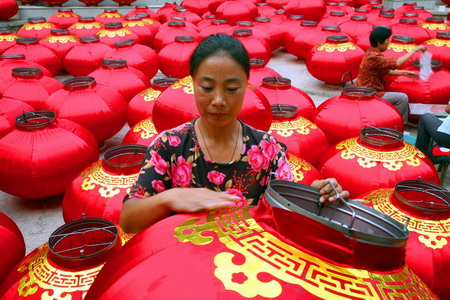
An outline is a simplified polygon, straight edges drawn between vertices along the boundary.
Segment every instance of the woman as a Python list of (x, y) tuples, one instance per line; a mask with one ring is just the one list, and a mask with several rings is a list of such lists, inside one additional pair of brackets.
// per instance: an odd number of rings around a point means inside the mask
[[(284, 151), (274, 138), (267, 133), (251, 128), (236, 118), (242, 106), (250, 68), (248, 55), (242, 44), (235, 38), (222, 34), (206, 37), (197, 47), (190, 60), (190, 71), (193, 81), (195, 99), (200, 117), (171, 130), (161, 133), (147, 151), (145, 162), (136, 184), (132, 187), (129, 198), (125, 200), (121, 215), (121, 226), (127, 232), (137, 232), (174, 213), (191, 213), (222, 208), (235, 205), (243, 199), (249, 204), (255, 205), (263, 194), (270, 178), (292, 180), (292, 175)], [(321, 201), (333, 201), (337, 198), (329, 182), (335, 187), (342, 197), (348, 197), (348, 192), (344, 192), (334, 179), (315, 181), (312, 185), (321, 189)]]

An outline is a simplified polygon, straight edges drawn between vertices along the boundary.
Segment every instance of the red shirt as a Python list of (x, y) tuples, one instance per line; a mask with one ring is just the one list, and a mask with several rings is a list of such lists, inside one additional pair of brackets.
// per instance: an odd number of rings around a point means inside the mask
[(386, 58), (380, 51), (375, 48), (369, 48), (365, 54), (361, 63), (358, 77), (354, 85), (359, 86), (370, 87), (374, 89), (378, 97), (382, 97), (384, 94), (384, 81), (383, 77), (388, 74), (390, 70), (396, 69), (396, 58)]

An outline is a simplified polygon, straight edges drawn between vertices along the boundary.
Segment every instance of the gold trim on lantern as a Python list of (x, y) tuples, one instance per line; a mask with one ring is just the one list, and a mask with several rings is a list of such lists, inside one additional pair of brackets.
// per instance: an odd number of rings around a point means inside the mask
[(122, 17), (120, 13), (115, 13), (108, 12), (104, 13), (103, 12), (100, 16), (99, 14), (99, 17), (108, 18), (120, 18)]
[(117, 37), (115, 36), (123, 37), (127, 35), (132, 34), (132, 31), (126, 28), (120, 28), (122, 29), (114, 30), (108, 30), (104, 29), (99, 31), (96, 35), (100, 37), (104, 37), (106, 36), (112, 38)]
[(63, 17), (78, 17), (80, 16), (75, 13), (71, 12), (58, 12), (56, 15), (56, 17), (60, 18)]
[(172, 90), (173, 89), (177, 89), (182, 88), (184, 93), (189, 94), (194, 94), (193, 87), (193, 81), (191, 76), (187, 76), (178, 81), (177, 81), (171, 85)]
[(156, 22), (155, 21), (154, 19), (146, 18), (144, 19), (142, 19), (142, 21), (149, 24), (150, 25)]
[(413, 146), (407, 143), (403, 143), (403, 148), (395, 151), (379, 151), (368, 149), (362, 146), (357, 142), (358, 138), (351, 138), (353, 139), (348, 139), (336, 145), (336, 149), (343, 150), (341, 153), (341, 158), (345, 160), (353, 159), (357, 157), (357, 161), (360, 166), (364, 168), (372, 168), (380, 164), (385, 168), (391, 171), (395, 171), (400, 170), (403, 166), (403, 162), (413, 167), (417, 167), (420, 166), (420, 158), (426, 157), (423, 153)]
[(394, 190), (393, 188), (382, 188), (384, 189), (379, 189), (368, 194), (365, 198), (371, 201), (374, 208), (383, 213), (393, 218), (403, 224), (407, 222), (408, 217), (411, 219), (408, 225), (408, 230), (419, 234), (418, 240), (427, 247), (433, 249), (441, 249), (448, 245), (448, 241), (447, 238), (450, 237), (450, 219), (444, 220), (424, 220), (405, 215), (405, 213), (396, 208), (390, 201), (390, 197)]
[(15, 34), (9, 34), (11, 35), (4, 36), (0, 35), (0, 42), (5, 41), (12, 42), (16, 40), (16, 39), (20, 37), (19, 35)]
[(140, 96), (144, 98), (144, 101), (149, 102), (154, 101), (158, 98), (161, 93), (161, 91), (155, 90), (153, 88), (149, 88), (139, 93), (138, 96)]
[(355, 44), (350, 42), (345, 42), (347, 43), (336, 44), (324, 43), (319, 45), (317, 48), (318, 51), (334, 52), (335, 51), (344, 52), (348, 50), (354, 50), (356, 49), (356, 45)]
[(414, 49), (417, 45), (411, 44), (403, 44), (405, 45), (400, 44), (396, 44), (390, 43), (387, 49), (390, 49), (394, 51), (395, 52), (401, 52), (406, 51), (408, 52)]
[(134, 133), (140, 132), (140, 137), (143, 139), (149, 139), (158, 134), (155, 127), (153, 123), (150, 119), (145, 119), (139, 123), (133, 128), (133, 132), (136, 132)]
[(421, 27), (426, 29), (433, 30), (448, 30), (450, 26), (449, 26), (445, 23), (437, 23), (439, 24), (433, 23), (424, 23), (420, 24)]
[(48, 29), (50, 29), (56, 26), (52, 23), (46, 22), (47, 23), (29, 24), (25, 24), (20, 28), (26, 30), (41, 30), (45, 28)]
[(103, 28), (103, 25), (101, 23), (97, 22), (93, 23), (87, 23), (89, 24), (79, 23), (74, 24), (69, 28), (80, 29), (88, 29), (99, 28)]
[(275, 133), (279, 135), (284, 137), (288, 137), (292, 136), (295, 132), (299, 133), (303, 135), (309, 135), (310, 131), (319, 128), (313, 123), (305, 118), (300, 118), (293, 121), (285, 121), (287, 122), (279, 121), (274, 121), (270, 128), (269, 133)]
[(293, 155), (289, 155), (289, 165), (291, 169), (294, 176), (295, 181), (298, 182), (303, 180), (305, 176), (303, 171), (310, 171), (312, 170), (310, 166), (303, 160)]
[(141, 21), (127, 21), (123, 23), (123, 26), (132, 27), (145, 27), (148, 25), (145, 22)]
[(433, 45), (437, 47), (444, 47), (442, 46), (450, 47), (450, 40), (444, 40), (438, 39), (434, 38), (436, 39), (432, 39), (425, 42), (426, 45)]
[(66, 36), (48, 36), (42, 39), (42, 41), (45, 41), (51, 43), (60, 43), (64, 44), (70, 42), (76, 42), (79, 40), (75, 37), (70, 35)]
[[(247, 298), (251, 298), (259, 296), (269, 298), (279, 297), (283, 291), (280, 281), (300, 286), (312, 294), (324, 299), (347, 299), (351, 298), (366, 299), (387, 299), (393, 295), (401, 299), (429, 299), (431, 293), (423, 282), (406, 266), (397, 274), (382, 274), (374, 273), (364, 270), (341, 267), (312, 256), (283, 242), (263, 229), (249, 214), (249, 208), (243, 209), (230, 208), (208, 213), (204, 223), (201, 218), (192, 218), (175, 228), (174, 236), (181, 242), (190, 242), (196, 245), (207, 245), (216, 238), (210, 232), (216, 232), (219, 241), (232, 251), (224, 251), (217, 254), (213, 260), (216, 267), (214, 274), (224, 285), (225, 289), (234, 291)], [(275, 279), (268, 282), (261, 281), (257, 276), (261, 273), (271, 274)], [(239, 264), (234, 260), (239, 253)]]
[(94, 189), (97, 185), (101, 187), (99, 187), (98, 192), (102, 197), (106, 198), (110, 198), (115, 196), (119, 194), (121, 190), (128, 188), (133, 185), (135, 181), (138, 174), (126, 175), (122, 175), (118, 176), (109, 174), (103, 171), (102, 167), (102, 161), (98, 161), (79, 175), (81, 178), (86, 177), (83, 181), (81, 185), (82, 190), (87, 191)]

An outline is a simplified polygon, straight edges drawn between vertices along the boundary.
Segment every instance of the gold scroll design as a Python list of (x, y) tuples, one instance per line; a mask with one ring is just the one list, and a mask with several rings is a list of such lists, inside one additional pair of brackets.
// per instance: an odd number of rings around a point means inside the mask
[(154, 101), (158, 98), (161, 93), (161, 91), (155, 90), (153, 88), (149, 88), (139, 93), (138, 96), (143, 97), (144, 101), (149, 102)]
[[(196, 245), (207, 245), (216, 239), (212, 232), (216, 233), (219, 241), (230, 250), (218, 253), (213, 260), (216, 266), (214, 274), (224, 285), (225, 289), (234, 291), (247, 298), (259, 297), (274, 298), (280, 296), (283, 290), (281, 281), (300, 286), (309, 292), (323, 299), (414, 299), (433, 299), (429, 290), (423, 282), (406, 266), (399, 273), (387, 275), (372, 273), (365, 270), (346, 268), (337, 266), (310, 255), (283, 242), (263, 229), (249, 215), (248, 208), (243, 210), (235, 209), (222, 210), (218, 215), (212, 212), (206, 217), (206, 222), (200, 218), (192, 218), (175, 228), (174, 236), (181, 242), (189, 242)], [(271, 274), (275, 279), (267, 282), (259, 280), (258, 275), (263, 273)], [(240, 264), (235, 263), (236, 252), (244, 257), (244, 262)]]
[(45, 290), (41, 296), (42, 300), (58, 299), (67, 300), (71, 300), (73, 296), (69, 293), (82, 292), (82, 298), (84, 298), (88, 290), (94, 281), (103, 264), (86, 270), (78, 271), (74, 272), (58, 269), (48, 262), (47, 256), (49, 249), (46, 242), (33, 252), (23, 261), (19, 264), (17, 271), (21, 273), (28, 272), (25, 276), (21, 278), (18, 288), (18, 295), (22, 297), (33, 295), (41, 289)]
[(421, 163), (420, 158), (424, 158), (426, 156), (413, 146), (407, 143), (403, 143), (404, 148), (393, 151), (385, 151), (385, 152), (368, 149), (358, 144), (356, 137), (351, 139), (348, 139), (340, 143), (336, 147), (336, 149), (343, 150), (341, 153), (341, 158), (345, 160), (353, 159), (357, 157), (357, 161), (360, 166), (364, 168), (374, 168), (379, 162), (385, 168), (391, 171), (396, 171), (401, 169), (405, 163), (413, 167), (418, 167)]
[(435, 30), (448, 30), (450, 27), (450, 26), (445, 23), (435, 24), (437, 23), (423, 23), (419, 25), (424, 29)]
[(78, 23), (71, 26), (71, 28), (80, 29), (88, 29), (99, 28), (97, 29), (103, 28), (103, 25), (101, 23), (97, 22), (93, 23), (86, 24), (82, 23)]
[(289, 155), (289, 165), (291, 169), (294, 176), (295, 181), (298, 182), (302, 181), (304, 178), (304, 171), (306, 172), (311, 171), (311, 167), (303, 160), (293, 155)]
[(150, 25), (156, 22), (154, 21), (156, 20), (148, 18), (144, 18), (143, 20), (142, 18), (142, 21)]
[[(450, 219), (442, 220), (424, 220), (409, 216), (410, 220), (408, 228), (411, 232), (415, 232), (419, 234), (418, 240), (427, 247), (433, 249), (442, 249), (448, 245), (448, 239), (450, 236)], [(383, 189), (379, 189), (368, 194), (365, 198), (371, 200), (374, 208), (404, 224), (407, 222), (407, 216), (390, 202), (390, 197), (394, 190), (391, 188), (385, 188)]]
[(150, 118), (144, 120), (139, 123), (133, 128), (133, 132), (138, 133), (136, 132), (140, 132), (140, 137), (143, 139), (149, 139), (158, 134), (154, 125)]
[(0, 35), (0, 42), (5, 41), (12, 42), (16, 40), (16, 39), (20, 37), (19, 35), (15, 34), (12, 34), (4, 36)]
[(174, 89), (178, 89), (182, 88), (185, 94), (194, 94), (193, 87), (193, 81), (191, 76), (187, 76), (177, 81), (171, 85), (171, 88)]
[(41, 30), (45, 28), (50, 29), (55, 27), (56, 26), (52, 23), (46, 22), (47, 23), (29, 24), (25, 24), (20, 28), (26, 30)]
[(90, 167), (80, 174), (80, 177), (86, 177), (83, 181), (81, 185), (82, 190), (87, 191), (94, 189), (96, 186), (100, 186), (98, 192), (102, 197), (106, 198), (110, 198), (115, 196), (119, 194), (122, 189), (126, 189), (131, 187), (135, 181), (138, 174), (126, 175), (122, 175), (118, 176), (109, 174), (103, 171), (102, 167), (102, 161), (98, 161)]
[(296, 132), (303, 135), (308, 135), (311, 130), (316, 130), (318, 127), (307, 119), (305, 118), (300, 118), (294, 121), (280, 122), (273, 122), (270, 129), (269, 133), (275, 132), (279, 135), (285, 137), (290, 137)]
[(126, 28), (120, 28), (122, 29), (114, 30), (109, 30), (103, 29), (99, 31), (96, 35), (100, 37), (104, 37), (106, 36), (112, 38), (117, 37), (115, 36), (123, 37), (127, 35), (132, 34), (132, 31)]
[(348, 50), (354, 50), (356, 49), (356, 45), (355, 44), (350, 42), (346, 42), (346, 43), (337, 44), (323, 43), (318, 46), (317, 49), (318, 51), (335, 52), (333, 51), (345, 52)]
[(432, 39), (425, 42), (426, 45), (433, 45), (437, 47), (444, 47), (442, 46), (450, 47), (450, 40), (434, 39)]
[(80, 16), (72, 12), (60, 12), (56, 14), (56, 17), (60, 18), (65, 17), (74, 17), (78, 18)]
[(407, 44), (401, 45), (403, 44), (398, 44), (390, 43), (387, 49), (390, 49), (394, 51), (395, 52), (404, 52), (404, 51), (408, 52), (414, 49), (417, 45), (411, 44)]
[(130, 22), (125, 22), (124, 21), (123, 26), (132, 27), (144, 27), (148, 25), (149, 24), (147, 24), (143, 21), (134, 21)]
[(99, 15), (99, 17), (106, 18), (120, 18), (123, 16), (119, 13), (114, 13), (106, 12)]
[(64, 44), (70, 42), (76, 42), (79, 40), (74, 36), (59, 36), (61, 37), (55, 36), (48, 36), (44, 38), (43, 37), (42, 41), (46, 41), (50, 43), (60, 43)]

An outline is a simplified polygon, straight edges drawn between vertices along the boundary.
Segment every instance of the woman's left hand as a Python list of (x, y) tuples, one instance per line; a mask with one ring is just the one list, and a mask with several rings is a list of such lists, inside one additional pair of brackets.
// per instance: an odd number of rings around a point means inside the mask
[(340, 186), (335, 178), (326, 178), (328, 179), (320, 180), (316, 180), (312, 182), (311, 186), (315, 187), (320, 189), (320, 194), (321, 196), (319, 200), (322, 203), (327, 202), (325, 201), (333, 202), (338, 198), (335, 192), (335, 190), (338, 192), (340, 197), (344, 199), (345, 199), (349, 198), (349, 194), (350, 195), (348, 191), (343, 191), (341, 185)]

